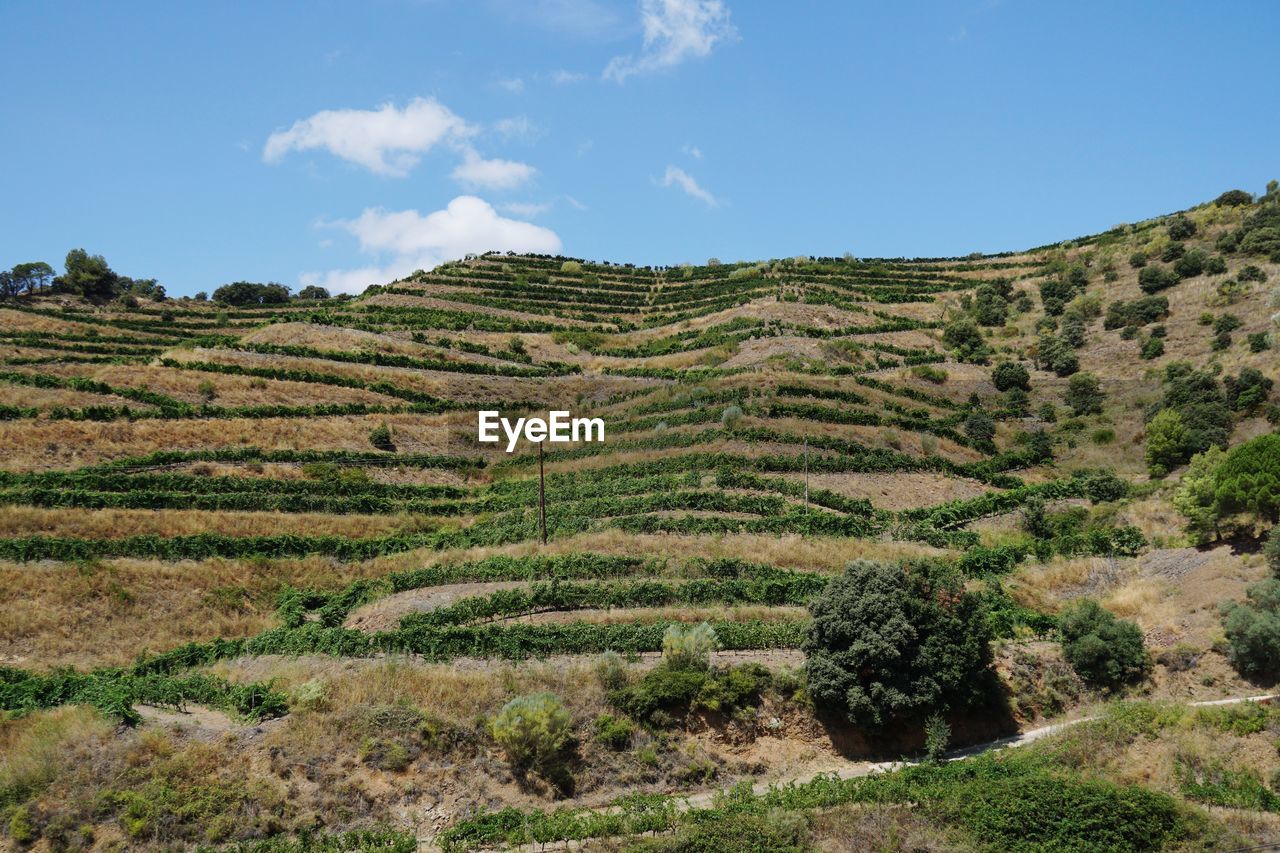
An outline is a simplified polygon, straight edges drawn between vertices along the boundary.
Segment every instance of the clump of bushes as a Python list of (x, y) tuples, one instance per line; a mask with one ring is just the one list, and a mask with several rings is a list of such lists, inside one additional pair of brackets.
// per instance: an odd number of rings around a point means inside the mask
[(992, 382), (998, 391), (1005, 392), (1017, 388), (1026, 391), (1030, 391), (1030, 376), (1025, 366), (1018, 362), (1006, 361), (996, 365), (992, 372)]
[(1280, 674), (1280, 580), (1272, 578), (1250, 586), (1246, 592), (1247, 601), (1226, 603), (1222, 607), (1222, 623), (1228, 644), (1228, 659), (1241, 674), (1251, 677), (1272, 677)]
[(1119, 619), (1091, 599), (1084, 599), (1062, 612), (1059, 622), (1064, 657), (1086, 682), (1110, 690), (1144, 678), (1151, 668), (1150, 656), (1145, 648), (1141, 629), (1132, 621)]
[(1105, 394), (1101, 389), (1099, 380), (1094, 374), (1086, 372), (1075, 374), (1070, 378), (1064, 400), (1076, 416), (1101, 413)]
[(547, 691), (514, 698), (505, 705), (492, 720), (489, 727), (493, 738), (506, 754), (513, 767), (520, 769), (546, 769), (550, 763), (568, 744), (571, 738), (572, 717), (559, 698)]
[(391, 452), (396, 451), (391, 429), (385, 421), (381, 423), (370, 432), (369, 440), (372, 446), (376, 449)]
[(805, 644), (809, 691), (817, 707), (839, 711), (853, 724), (876, 729), (896, 721), (921, 718), (944, 709), (971, 706), (983, 699), (991, 662), (991, 629), (980, 599), (964, 589), (962, 578), (953, 568), (930, 563), (896, 566), (858, 559), (848, 565), (844, 574), (832, 580), (810, 607), (813, 619)]

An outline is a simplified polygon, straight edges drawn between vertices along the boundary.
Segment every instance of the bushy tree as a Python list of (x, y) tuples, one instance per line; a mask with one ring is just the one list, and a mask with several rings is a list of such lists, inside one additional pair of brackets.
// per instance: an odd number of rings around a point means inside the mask
[(1274, 384), (1272, 380), (1253, 367), (1244, 367), (1236, 377), (1227, 377), (1224, 381), (1224, 388), (1227, 405), (1234, 411), (1243, 412), (1252, 412), (1265, 403)]
[(978, 287), (975, 293), (973, 313), (975, 318), (980, 325), (987, 326), (1000, 326), (1004, 324), (1008, 315), (1008, 302), (991, 284), (983, 284)]
[(64, 265), (65, 273), (55, 283), (59, 289), (78, 294), (93, 300), (105, 300), (117, 296), (122, 290), (120, 276), (111, 269), (102, 255), (90, 255), (83, 249), (73, 249), (67, 253)]
[(1216, 205), (1226, 207), (1232, 207), (1249, 205), (1253, 203), (1253, 198), (1251, 194), (1238, 188), (1224, 192), (1214, 200)]
[(1025, 366), (1018, 362), (1006, 361), (996, 365), (992, 372), (992, 382), (998, 391), (1005, 392), (1016, 388), (1026, 391), (1030, 391), (1030, 376)]
[(1171, 240), (1179, 241), (1188, 239), (1196, 233), (1197, 227), (1194, 222), (1185, 216), (1180, 215), (1173, 218), (1167, 227), (1167, 233)]
[(1098, 378), (1094, 374), (1086, 372), (1075, 374), (1070, 378), (1064, 400), (1076, 416), (1101, 413), (1105, 395), (1101, 389)]
[(44, 262), (17, 263), (9, 272), (0, 271), (0, 297), (10, 298), (25, 294), (32, 294), (48, 288), (54, 280), (54, 270), (50, 265)]
[(995, 424), (991, 417), (980, 411), (976, 411), (969, 414), (964, 421), (964, 431), (969, 438), (980, 444), (988, 444), (994, 439), (996, 432)]
[(1224, 455), (1222, 449), (1215, 446), (1192, 457), (1187, 471), (1183, 474), (1172, 500), (1173, 505), (1187, 520), (1187, 531), (1195, 543), (1200, 544), (1218, 537), (1220, 516), (1217, 511), (1215, 498), (1217, 469)]
[(990, 351), (978, 326), (971, 318), (963, 317), (952, 322), (945, 327), (943, 337), (944, 344), (955, 352), (958, 360), (976, 363), (985, 363)]
[(1180, 280), (1178, 274), (1169, 268), (1157, 265), (1152, 265), (1143, 268), (1139, 275), (1139, 287), (1144, 293), (1152, 294), (1176, 285)]
[(1188, 432), (1181, 416), (1176, 409), (1164, 409), (1158, 413), (1147, 423), (1145, 457), (1148, 468), (1153, 476), (1162, 477), (1184, 460), (1188, 441)]
[(1264, 557), (1273, 574), (1280, 579), (1280, 525), (1272, 527), (1264, 545), (1263, 552)]
[(214, 301), (236, 306), (263, 304), (283, 304), (288, 302), (290, 295), (289, 287), (276, 283), (257, 283), (240, 281), (224, 285), (216, 289), (213, 294)]
[(1038, 365), (1043, 369), (1050, 370), (1060, 377), (1072, 375), (1079, 369), (1079, 360), (1074, 350), (1059, 338), (1052, 335), (1043, 335), (1038, 339), (1036, 358)]
[(541, 768), (566, 746), (570, 738), (572, 722), (569, 712), (553, 693), (543, 692), (515, 698), (505, 705), (490, 723), (491, 735), (507, 755), (512, 765), (518, 768)]
[(1072, 307), (1063, 312), (1059, 326), (1058, 335), (1065, 345), (1077, 349), (1085, 345), (1086, 325), (1085, 318), (1082, 313)]
[(308, 285), (300, 290), (297, 295), (297, 299), (308, 300), (324, 300), (330, 298), (330, 293), (326, 288), (316, 285)]
[(1250, 586), (1246, 591), (1247, 601), (1225, 603), (1221, 610), (1223, 627), (1228, 643), (1228, 659), (1241, 674), (1251, 677), (1268, 677), (1280, 675), (1280, 580), (1272, 578)]
[(1120, 619), (1091, 599), (1083, 599), (1066, 609), (1058, 618), (1064, 657), (1084, 680), (1097, 686), (1112, 689), (1141, 679), (1150, 671), (1151, 663), (1144, 644), (1142, 631), (1134, 622)]
[[(1162, 385), (1164, 394), (1157, 407), (1151, 412), (1147, 427), (1147, 456), (1149, 469), (1158, 476), (1214, 445), (1225, 447), (1233, 425), (1231, 413), (1222, 388), (1214, 376), (1206, 371), (1197, 370), (1188, 362), (1174, 362), (1166, 367)], [(1171, 409), (1177, 416), (1163, 414)]]
[(810, 605), (813, 620), (805, 644), (809, 691), (819, 709), (841, 712), (854, 724), (875, 728), (903, 719), (921, 719), (934, 711), (971, 705), (982, 696), (991, 662), (990, 627), (978, 597), (964, 590), (962, 579), (951, 568), (927, 564), (895, 566), (857, 559)]
[(1245, 513), (1272, 525), (1280, 523), (1280, 433), (1270, 433), (1253, 439), (1230, 449), (1221, 460), (1214, 473), (1214, 498), (1217, 511), (1222, 516)]
[(1197, 249), (1190, 249), (1174, 262), (1173, 271), (1179, 278), (1184, 279), (1196, 277), (1204, 273), (1208, 264), (1209, 258), (1203, 250)]

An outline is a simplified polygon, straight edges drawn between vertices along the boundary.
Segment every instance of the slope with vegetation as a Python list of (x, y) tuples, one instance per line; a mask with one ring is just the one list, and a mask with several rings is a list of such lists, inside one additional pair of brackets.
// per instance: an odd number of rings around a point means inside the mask
[[(938, 259), (797, 258), (656, 268), (537, 256), (482, 254), (349, 297), (241, 281), (183, 300), (75, 249), (61, 274), (34, 262), (0, 276), (0, 438), (6, 448), (0, 479), (0, 745), (0, 832), (8, 845), (58, 848), (240, 845), (240, 849), (413, 849), (418, 840), (451, 849), (581, 839), (632, 849), (840, 848), (891, 835), (914, 847), (1242, 846), (1280, 839), (1275, 711), (1252, 703), (1217, 713), (1185, 704), (1260, 692), (1280, 661), (1280, 456), (1274, 346), (1280, 197), (1274, 184), (1259, 198), (1236, 190), (1190, 210), (1027, 252)], [(524, 415), (560, 408), (606, 420), (606, 442), (504, 451), (474, 439), (477, 407)], [(1096, 720), (997, 756), (938, 763), (949, 748), (985, 742), (1053, 718)], [(922, 765), (863, 778), (859, 761), (922, 755)], [(546, 542), (540, 540), (538, 461), (546, 468)], [(686, 810), (678, 796), (733, 788)]]

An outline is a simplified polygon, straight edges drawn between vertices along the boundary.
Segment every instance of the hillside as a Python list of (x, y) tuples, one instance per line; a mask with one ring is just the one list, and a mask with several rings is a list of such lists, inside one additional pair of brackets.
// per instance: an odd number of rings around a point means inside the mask
[[(95, 301), (49, 290), (0, 301), (0, 705), (0, 844), (12, 849), (132, 849), (244, 844), (244, 849), (405, 849), (593, 839), (600, 849), (725, 850), (751, 836), (765, 849), (924, 849), (1015, 846), (1008, 827), (1038, 815), (1049, 847), (1114, 826), (1131, 826), (1104, 846), (1214, 848), (1280, 842), (1280, 713), (1266, 705), (1191, 706), (1270, 692), (1272, 673), (1234, 646), (1218, 610), (1272, 575), (1263, 546), (1280, 504), (1274, 431), (1280, 419), (1275, 314), (1280, 272), (1280, 201), (1273, 186), (1262, 199), (1230, 194), (1187, 211), (1024, 252), (939, 259), (799, 258), (654, 268), (553, 257), (482, 254), (346, 298), (247, 306), (147, 297)], [(855, 559), (887, 564), (928, 579), (926, 598), (979, 607), (994, 678), (969, 700), (908, 709), (873, 728), (827, 705), (805, 662), (813, 608)], [(547, 543), (540, 542), (538, 448), (476, 442), (478, 409), (515, 417), (560, 409), (606, 422), (605, 442), (544, 447)], [(1108, 681), (1063, 653), (1074, 603), (1087, 598), (1135, 625), (1151, 665)], [(565, 705), (568, 737), (549, 753), (517, 757), (500, 730), (506, 703), (549, 691)], [(1086, 716), (1100, 718), (1003, 754), (865, 776), (872, 764), (946, 746), (959, 747)], [(677, 671), (670, 631), (707, 622), (716, 637), (709, 665)], [(1250, 634), (1258, 656), (1280, 651), (1280, 615)], [(785, 793), (762, 784), (841, 774)], [(695, 797), (745, 782), (732, 799)]]

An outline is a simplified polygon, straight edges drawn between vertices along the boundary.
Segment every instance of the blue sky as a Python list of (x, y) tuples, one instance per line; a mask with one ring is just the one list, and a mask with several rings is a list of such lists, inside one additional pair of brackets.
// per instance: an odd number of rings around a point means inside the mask
[(1272, 2), (865, 2), (782, 3), (759, 0), (420, 0), (118, 3), (0, 0), (0, 31), (25, 48), (0, 71), (0, 107), (9, 121), (0, 139), (0, 266), (41, 258), (57, 265), (72, 246), (103, 254), (119, 273), (160, 279), (174, 295), (242, 279), (355, 289), (467, 251), (514, 248), (637, 263), (676, 263), (851, 252), (858, 256), (949, 255), (1030, 247), (1191, 205), (1235, 186), (1257, 192), (1280, 172), (1273, 41), (1280, 28), (1280, 4)]

